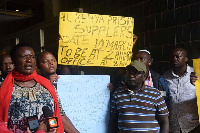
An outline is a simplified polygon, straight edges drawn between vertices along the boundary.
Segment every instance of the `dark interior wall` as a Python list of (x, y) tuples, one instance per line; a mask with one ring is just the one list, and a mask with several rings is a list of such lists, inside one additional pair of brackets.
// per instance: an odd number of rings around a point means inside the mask
[(35, 51), (40, 51), (40, 33), (39, 29), (34, 31), (29, 32), (24, 35), (18, 37), (20, 41), (18, 42), (21, 43), (27, 43), (32, 46)]
[(0, 43), (0, 51), (1, 55), (4, 54), (9, 54), (10, 51), (12, 47), (13, 46), (17, 43), (16, 42), (15, 38), (13, 38), (11, 39), (1, 40)]
[[(154, 61), (152, 69), (162, 74), (162, 73), (170, 68), (169, 59), (169, 55), (171, 51), (174, 47), (183, 47), (188, 51), (189, 61), (190, 66), (192, 63), (191, 58), (199, 58), (200, 54), (200, 0), (72, 0), (60, 0), (60, 11), (76, 11), (77, 8), (83, 8), (83, 12), (89, 13), (107, 15), (125, 16), (130, 17), (134, 17), (135, 21), (134, 26), (134, 33), (139, 37), (134, 47), (133, 52), (134, 53), (140, 49), (146, 49), (150, 50)], [(55, 54), (57, 53), (57, 41), (59, 30), (58, 16), (50, 18), (42, 24), (38, 24), (32, 28), (24, 31), (23, 30), (10, 37), (0, 39), (1, 47), (0, 54), (6, 51), (8, 52), (10, 48), (15, 42), (15, 38), (19, 37), (21, 41), (31, 41), (36, 47), (38, 53), (40, 51), (39, 30), (44, 28), (44, 37), (45, 49)], [(88, 68), (83, 67), (88, 74), (95, 72), (99, 73), (100, 71), (96, 67), (87, 69)], [(38, 20), (35, 20), (30, 22), (33, 24)], [(111, 72), (112, 67), (107, 70)], [(40, 22), (42, 19), (40, 17)]]
[(49, 25), (44, 27), (43, 30), (44, 28), (44, 40), (45, 50), (50, 52), (54, 54), (56, 57), (57, 55), (58, 50), (58, 46), (59, 30), (59, 23), (58, 19), (59, 19), (57, 16), (57, 21), (56, 21), (53, 23)]
[(104, 15), (110, 15), (134, 17), (135, 21), (134, 25), (134, 32), (138, 37), (137, 42), (133, 50), (134, 54), (139, 49), (146, 49), (150, 50), (154, 61), (152, 68), (156, 71), (162, 74), (162, 73), (170, 68), (169, 61), (168, 63), (170, 51), (175, 47), (181, 47), (185, 48), (188, 52), (189, 59), (189, 64), (191, 64), (191, 58), (200, 58), (200, 0), (86, 0), (85, 5), (83, 1), (81, 4), (86, 12), (91, 13), (96, 13)]
[[(32, 25), (34, 25), (44, 21), (44, 5), (43, 0), (35, 0), (29, 3), (27, 0), (27, 3), (22, 0), (21, 2), (16, 0), (17, 1), (12, 2), (12, 0), (9, 1), (4, 1), (0, 6), (1, 13), (0, 14), (0, 37), (5, 37), (11, 34), (12, 33), (16, 32), (29, 27)], [(29, 12), (21, 11), (18, 13), (12, 10), (20, 7), (25, 9), (30, 6), (29, 10), (31, 11)], [(12, 13), (13, 15), (10, 14)], [(3, 8), (2, 6), (3, 4)], [(10, 8), (12, 9), (9, 9)]]
[(84, 2), (84, 0), (60, 0), (61, 2), (61, 11), (65, 12), (72, 11), (76, 9), (82, 7), (80, 5), (81, 1)]

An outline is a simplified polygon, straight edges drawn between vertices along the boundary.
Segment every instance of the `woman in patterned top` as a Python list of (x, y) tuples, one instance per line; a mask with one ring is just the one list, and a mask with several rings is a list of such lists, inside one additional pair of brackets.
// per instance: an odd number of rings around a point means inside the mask
[(58, 121), (59, 125), (58, 132), (63, 133), (64, 131), (61, 116), (62, 110), (58, 108), (60, 103), (57, 97), (57, 95), (54, 88), (50, 82), (45, 78), (37, 74), (35, 69), (36, 63), (35, 54), (33, 50), (29, 45), (25, 44), (18, 44), (13, 47), (11, 51), (11, 57), (15, 65), (15, 69), (10, 73), (8, 75), (4, 81), (0, 89), (0, 118), (7, 126), (12, 132), (23, 133), (27, 133), (27, 128), (28, 126), (26, 118), (32, 116), (37, 115), (40, 123), (42, 123), (44, 119), (42, 109), (43, 106), (48, 106), (52, 111), (54, 117), (58, 117)]
[[(59, 77), (58, 76), (56, 73), (57, 65), (57, 61), (53, 54), (47, 51), (43, 51), (45, 52), (40, 53), (37, 58), (37, 66), (40, 70), (41, 72), (41, 76), (42, 76), (48, 79), (53, 85), (57, 86), (57, 81)], [(70, 133), (77, 133), (79, 132), (74, 126), (68, 117), (65, 114), (61, 115), (61, 116), (65, 132)]]

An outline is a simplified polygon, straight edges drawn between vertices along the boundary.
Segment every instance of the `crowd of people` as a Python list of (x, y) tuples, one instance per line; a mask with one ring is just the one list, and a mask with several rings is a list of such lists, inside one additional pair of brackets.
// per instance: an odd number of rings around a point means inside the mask
[[(76, 133), (78, 132), (63, 111), (61, 103), (58, 95), (55, 88), (52, 84), (52, 81), (49, 81), (47, 75), (49, 76), (54, 75), (57, 66), (56, 61), (51, 54), (47, 52), (41, 53), (43, 59), (39, 59), (39, 68), (43, 71), (40, 73), (44, 74), (44, 77), (37, 74), (36, 69), (36, 58), (35, 53), (33, 49), (30, 45), (26, 44), (18, 44), (13, 47), (10, 53), (10, 56), (7, 55), (2, 57), (1, 63), (2, 67), (1, 68), (2, 74), (5, 73), (2, 78), (2, 82), (0, 90), (1, 98), (0, 96), (1, 101), (0, 106), (0, 121), (6, 124), (8, 129), (13, 132), (27, 132), (28, 126), (27, 122), (27, 118), (31, 116), (37, 116), (39, 123), (43, 124), (45, 119), (43, 114), (42, 107), (47, 106), (52, 110), (53, 116), (57, 117), (59, 125), (58, 132), (63, 133), (63, 132)], [(53, 66), (56, 68), (52, 70)], [(12, 61), (10, 63), (10, 57)], [(41, 64), (44, 63), (44, 65)]]
[[(188, 59), (186, 50), (182, 48), (176, 48), (171, 52), (170, 60), (172, 68), (166, 72), (162, 76), (150, 69), (150, 67), (153, 61), (151, 54), (148, 50), (140, 50), (135, 54), (133, 55), (131, 63), (124, 68), (123, 67), (123, 72), (118, 78), (116, 85), (109, 84), (110, 91), (112, 91), (110, 111), (110, 119), (108, 127), (110, 133), (127, 133), (131, 132), (174, 133), (196, 133), (200, 132), (199, 125), (199, 121), (195, 83), (198, 77), (194, 71), (194, 69), (187, 64)], [(79, 132), (74, 126), (63, 110), (59, 97), (56, 90), (56, 83), (59, 79), (59, 77), (56, 73), (57, 67), (57, 61), (54, 55), (48, 51), (42, 52), (36, 57), (34, 50), (29, 44), (20, 44), (16, 45), (11, 49), (10, 54), (2, 55), (0, 59), (1, 82), (0, 95), (0, 132), (31, 132), (27, 123), (27, 118), (31, 116), (37, 116), (40, 125), (38, 128), (37, 133), (47, 132), (47, 128), (44, 122), (45, 120), (42, 109), (44, 106), (48, 106), (54, 117), (57, 117), (59, 125), (55, 132), (77, 133)], [(71, 74), (69, 67), (62, 66), (61, 68), (64, 70), (66, 75)], [(36, 67), (40, 70), (40, 75), (37, 74)]]
[[(198, 113), (196, 91), (195, 86), (195, 82), (199, 77), (194, 73), (194, 69), (187, 64), (188, 59), (186, 50), (182, 48), (176, 48), (171, 52), (170, 60), (172, 68), (166, 72), (162, 76), (150, 70), (149, 68), (152, 62), (151, 55), (149, 51), (145, 50), (140, 50), (133, 58), (133, 62), (126, 67), (126, 73), (123, 78), (124, 86), (120, 87), (114, 92), (111, 107), (110, 132), (141, 132), (145, 131), (167, 133), (196, 133), (200, 132), (199, 125), (199, 118)], [(146, 70), (143, 69), (143, 65), (135, 62), (140, 61), (146, 66)], [(162, 99), (165, 98), (165, 105), (164, 103)], [(168, 119), (169, 117), (169, 122), (164, 119)], [(159, 93), (153, 91), (156, 91), (159, 90)], [(153, 96), (152, 94), (158, 94)], [(145, 76), (146, 74), (145, 78), (141, 78)]]

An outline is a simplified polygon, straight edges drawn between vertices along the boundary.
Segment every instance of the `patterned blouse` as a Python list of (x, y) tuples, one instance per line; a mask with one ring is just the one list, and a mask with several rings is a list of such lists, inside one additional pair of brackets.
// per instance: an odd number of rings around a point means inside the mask
[[(35, 86), (34, 86), (30, 88), (23, 88), (15, 84), (14, 85), (12, 95), (10, 102), (9, 108), (8, 119), (8, 127), (12, 132), (19, 133), (27, 133), (28, 122), (27, 122), (26, 118), (32, 116), (37, 115), (40, 124), (44, 120), (42, 108), (44, 106), (48, 106), (52, 111), (53, 113), (54, 109), (54, 101), (49, 91), (38, 83), (36, 83)], [(64, 111), (62, 108), (60, 100), (57, 95), (60, 111), (61, 116), (64, 115)]]

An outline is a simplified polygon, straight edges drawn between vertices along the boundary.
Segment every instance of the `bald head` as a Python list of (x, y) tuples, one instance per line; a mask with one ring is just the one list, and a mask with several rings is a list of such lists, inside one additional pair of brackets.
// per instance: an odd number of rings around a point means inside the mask
[(187, 51), (185, 49), (181, 48), (176, 48), (171, 52), (173, 53), (179, 51), (186, 57), (187, 57)]
[(146, 66), (147, 68), (148, 71), (150, 66), (151, 66), (152, 62), (151, 56), (148, 52), (144, 51), (139, 51), (134, 57), (133, 59), (136, 60), (143, 62)]
[(185, 67), (188, 60), (187, 55), (187, 51), (185, 49), (181, 48), (177, 48), (173, 50), (171, 56), (171, 62), (174, 68), (180, 68), (184, 66)]

